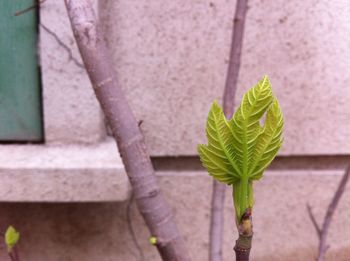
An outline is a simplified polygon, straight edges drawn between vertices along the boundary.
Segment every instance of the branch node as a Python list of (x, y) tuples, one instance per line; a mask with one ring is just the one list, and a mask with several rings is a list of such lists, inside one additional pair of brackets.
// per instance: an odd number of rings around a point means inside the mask
[(309, 217), (316, 231), (317, 235), (320, 240), (321, 237), (321, 230), (318, 224), (312, 211), (312, 209), (309, 203), (307, 205), (307, 209)]

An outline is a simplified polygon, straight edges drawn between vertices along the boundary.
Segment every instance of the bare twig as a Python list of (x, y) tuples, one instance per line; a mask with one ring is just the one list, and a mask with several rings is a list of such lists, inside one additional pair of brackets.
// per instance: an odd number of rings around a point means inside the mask
[(9, 252), (8, 254), (11, 261), (16, 261), (16, 260), (12, 252)]
[(98, 100), (112, 129), (113, 135), (116, 140), (127, 173), (135, 195), (135, 200), (141, 214), (153, 237), (156, 237), (156, 245), (163, 260), (172, 260), (185, 261), (190, 260), (183, 240), (180, 235), (174, 220), (171, 209), (160, 190), (146, 147), (142, 133), (120, 86), (115, 76), (112, 60), (108, 52), (107, 47), (96, 19), (95, 13), (89, 0), (65, 0), (66, 7), (76, 41), (91, 82)]
[(19, 16), (27, 12), (37, 8), (38, 7), (46, 1), (47, 0), (43, 0), (39, 1), (36, 3), (26, 8), (15, 13), (14, 16)]
[(16, 261), (15, 257), (14, 257), (13, 253), (8, 253), (9, 256), (11, 261)]
[(311, 205), (307, 204), (307, 209), (309, 217), (315, 229), (319, 239), (321, 238), (321, 230), (318, 224), (312, 211)]
[(239, 74), (241, 59), (241, 55), (243, 42), (245, 22), (246, 20), (246, 15), (248, 8), (248, 0), (237, 0), (235, 13), (233, 21), (233, 28), (231, 44), (230, 56), (228, 68), (224, 93), (223, 98), (223, 106), (224, 112), (226, 117), (230, 118), (234, 111), (234, 101), (237, 87), (237, 83)]
[(143, 252), (138, 242), (135, 231), (134, 231), (132, 223), (131, 211), (131, 207), (134, 200), (134, 193), (132, 192), (127, 204), (126, 211), (128, 228), (135, 246), (139, 254), (140, 259), (141, 261), (145, 261), (145, 257)]
[(20, 261), (20, 258), (18, 253), (17, 246), (14, 246), (13, 250), (15, 258), (16, 261)]
[(79, 62), (73, 55), (71, 48), (64, 43), (57, 34), (50, 29), (46, 26), (44, 24), (40, 23), (40, 25), (47, 33), (51, 35), (62, 48), (66, 51), (68, 55), (68, 59), (74, 62), (74, 64), (80, 68), (84, 69), (84, 65)]
[(327, 211), (325, 215), (324, 220), (322, 227), (320, 231), (320, 236), (318, 254), (317, 261), (323, 261), (325, 257), (326, 252), (329, 247), (326, 241), (330, 224), (331, 224), (332, 219), (338, 204), (342, 195), (344, 191), (350, 175), (350, 165), (349, 165), (344, 174), (333, 197), (333, 198), (328, 207)]
[[(235, 13), (233, 21), (233, 27), (229, 62), (224, 93), (223, 96), (223, 107), (225, 116), (229, 119), (232, 115), (234, 110), (234, 103), (240, 66), (242, 45), (243, 43), (244, 29), (246, 17), (246, 13), (248, 8), (247, 4), (248, 0), (237, 0)], [(223, 215), (225, 192), (225, 185), (221, 184), (214, 180), (213, 183), (212, 208), (211, 213), (210, 236), (210, 250), (209, 257), (211, 261), (222, 261), (222, 252), (223, 222), (224, 224)]]
[(225, 184), (221, 184), (215, 180), (213, 182), (213, 192), (211, 204), (211, 212), (210, 235), (209, 261), (222, 261), (222, 242), (223, 234), (224, 218), (223, 211), (224, 213), (224, 208), (225, 192), (226, 188)]
[(19, 255), (17, 250), (17, 246), (14, 246), (10, 252), (8, 252), (8, 254), (10, 258), (11, 261), (20, 261)]

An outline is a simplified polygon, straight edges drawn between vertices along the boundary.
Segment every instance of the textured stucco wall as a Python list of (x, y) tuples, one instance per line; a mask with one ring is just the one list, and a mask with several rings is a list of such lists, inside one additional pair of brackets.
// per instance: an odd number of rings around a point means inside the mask
[[(190, 155), (196, 153), (196, 143), (205, 140), (203, 128), (211, 102), (222, 95), (225, 78), (235, 0), (222, 0), (214, 1), (205, 0), (189, 1), (185, 0), (143, 1), (100, 1), (106, 35), (114, 60), (117, 73), (138, 118), (143, 120), (143, 128), (147, 142), (153, 155)], [(248, 12), (237, 98), (237, 102), (241, 99), (242, 93), (256, 83), (262, 75), (268, 74), (285, 115), (285, 143), (282, 151), (283, 155), (328, 154), (346, 154), (350, 152), (350, 110), (347, 106), (350, 102), (350, 76), (348, 72), (350, 31), (350, 9), (348, 1), (290, 1), (279, 0), (275, 1), (252, 1)]]
[[(350, 7), (345, 0), (335, 2), (310, 0), (298, 1), (251, 1), (248, 16), (237, 99), (265, 73), (269, 74), (276, 94), (280, 100), (285, 116), (285, 142), (282, 152), (283, 156), (262, 181), (256, 184), (254, 222), (255, 235), (252, 254), (253, 260), (291, 260), (295, 261), (314, 260), (317, 247), (317, 236), (307, 215), (306, 204), (310, 202), (320, 223), (340, 177), (344, 165), (350, 158), (350, 108), (349, 69), (350, 53), (347, 48), (350, 40)], [(204, 128), (207, 112), (213, 99), (221, 97), (224, 83), (235, 2), (231, 0), (206, 1), (164, 0), (148, 1), (104, 0), (99, 2), (101, 21), (115, 66), (116, 72), (138, 119), (143, 121), (141, 126), (152, 156), (166, 156), (165, 171), (157, 171), (162, 190), (168, 198), (194, 261), (207, 259), (211, 181), (204, 171), (191, 171), (194, 160), (196, 143), (204, 142)], [(62, 155), (52, 162), (36, 164), (33, 158), (28, 166), (14, 166), (0, 161), (0, 174), (12, 170), (5, 175), (7, 184), (14, 184), (11, 173), (36, 176), (44, 186), (57, 187), (57, 182), (49, 177), (51, 172), (66, 175), (63, 181), (72, 186), (69, 193), (64, 193), (67, 185), (58, 189), (56, 200), (70, 196), (78, 202), (98, 194), (96, 201), (117, 200), (124, 202), (104, 203), (0, 203), (0, 232), (10, 223), (20, 230), (22, 237), (19, 247), (24, 260), (32, 261), (87, 260), (140, 260), (131, 238), (126, 217), (128, 186), (125, 181), (122, 193), (111, 193), (111, 173), (121, 174), (120, 159), (110, 160), (116, 149), (108, 143), (109, 160), (103, 161), (99, 150), (89, 149), (104, 143), (106, 136), (104, 120), (85, 73), (69, 59), (67, 53), (50, 34), (40, 28), (40, 49), (44, 105), (44, 118), (46, 141), (42, 146), (60, 147)], [(350, 236), (343, 231), (350, 231), (350, 186), (347, 187), (330, 230), (328, 260), (348, 260), (350, 255)], [(62, 1), (45, 1), (40, 10), (41, 22), (55, 32), (66, 45), (72, 49), (74, 56), (80, 61)], [(132, 223), (147, 260), (159, 260), (157, 252), (148, 243), (149, 234), (133, 203), (132, 208)], [(225, 260), (232, 260), (232, 245), (236, 237), (234, 225), (232, 203), (228, 189), (225, 212), (226, 228), (223, 248)], [(40, 184), (27, 187), (24, 182), (14, 197), (32, 194), (36, 201), (48, 198), (32, 189), (40, 190)], [(70, 145), (84, 147), (76, 162), (90, 162), (85, 166), (74, 166), (68, 149)], [(73, 193), (81, 191), (80, 177), (86, 186), (82, 197)], [(89, 173), (96, 174), (97, 182), (86, 178)], [(106, 177), (106, 191), (102, 190), (104, 173)], [(5, 259), (4, 251), (0, 251), (0, 260)], [(69, 175), (75, 175), (72, 184)], [(181, 156), (182, 161), (176, 160), (175, 156)]]
[[(127, 203), (77, 204), (0, 204), (2, 230), (8, 222), (14, 225), (23, 233), (19, 246), (24, 260), (33, 261), (43, 260), (58, 261), (73, 261), (77, 260), (92, 261), (96, 260), (135, 261), (140, 260), (127, 225)], [(339, 180), (341, 172), (337, 170), (335, 178), (333, 172), (316, 171), (306, 173), (285, 171), (283, 172), (268, 172), (265, 179), (256, 185), (256, 204), (254, 224), (255, 233), (252, 260), (261, 261), (302, 261), (314, 259), (317, 247), (317, 237), (306, 211), (306, 203), (311, 203), (317, 216), (323, 215), (331, 195)], [(191, 255), (194, 261), (207, 260), (209, 213), (211, 186), (211, 179), (203, 172), (163, 172), (159, 174), (161, 186), (174, 211), (180, 229), (183, 233)], [(327, 260), (348, 261), (350, 253), (350, 238), (346, 231), (350, 230), (350, 193), (348, 189), (339, 206), (340, 211), (336, 214), (330, 230), (329, 239), (331, 246)], [(160, 260), (155, 248), (149, 245), (148, 240), (149, 234), (133, 203), (131, 210), (132, 225), (147, 260)], [(232, 260), (232, 248), (236, 233), (233, 222), (232, 202), (228, 190), (225, 211), (226, 224), (223, 251), (225, 260)], [(5, 260), (4, 252), (0, 250), (0, 259)]]
[(41, 6), (40, 17), (39, 36), (39, 44), (42, 81), (44, 124), (45, 142), (48, 144), (58, 144), (81, 143), (90, 144), (100, 142), (106, 135), (104, 118), (94, 94), (89, 80), (84, 68), (81, 68), (82, 62), (78, 51), (75, 42), (68, 18), (64, 6), (64, 1), (52, 1), (48, 2)]

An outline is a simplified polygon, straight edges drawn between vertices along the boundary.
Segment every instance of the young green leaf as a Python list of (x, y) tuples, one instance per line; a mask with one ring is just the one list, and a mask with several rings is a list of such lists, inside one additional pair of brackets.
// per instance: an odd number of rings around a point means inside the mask
[(158, 240), (157, 237), (151, 236), (149, 239), (149, 243), (152, 245), (156, 245)]
[(13, 226), (9, 226), (6, 231), (5, 236), (5, 242), (7, 246), (8, 252), (11, 252), (13, 247), (16, 245), (20, 238), (20, 234)]
[[(213, 104), (208, 116), (206, 131), (208, 141), (208, 145), (199, 145), (198, 150), (202, 163), (207, 169), (210, 175), (219, 181), (233, 186), (234, 193), (233, 194), (237, 221), (239, 221), (245, 212), (253, 207), (253, 186), (252, 181), (260, 179), (264, 171), (274, 158), (282, 144), (283, 116), (276, 98), (273, 96), (269, 80), (267, 75), (260, 80), (258, 84), (249, 90), (244, 96), (240, 105), (231, 120), (227, 120), (224, 115), (222, 110), (215, 100)], [(266, 115), (265, 123), (261, 127), (260, 120)]]

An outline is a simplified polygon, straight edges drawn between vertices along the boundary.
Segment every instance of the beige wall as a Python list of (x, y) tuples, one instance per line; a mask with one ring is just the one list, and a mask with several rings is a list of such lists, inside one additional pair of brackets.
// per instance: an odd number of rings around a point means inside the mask
[[(205, 140), (203, 128), (211, 102), (215, 99), (220, 99), (223, 91), (231, 33), (231, 28), (235, 2), (226, 0), (210, 1), (166, 0), (162, 1), (101, 1), (101, 11), (107, 39), (114, 59), (116, 71), (138, 118), (143, 120), (143, 129), (152, 155), (192, 155), (196, 153), (196, 144)], [(281, 153), (285, 155), (350, 154), (350, 110), (347, 106), (350, 102), (350, 75), (347, 68), (350, 57), (348, 50), (350, 23), (348, 1), (290, 1), (278, 0), (276, 1), (251, 1), (247, 18), (247, 22), (236, 104), (241, 98), (243, 93), (254, 84), (266, 73), (270, 76), (274, 91), (280, 101), (285, 117), (285, 143)]]
[[(12, 223), (21, 230), (22, 236), (20, 247), (24, 260), (32, 261), (45, 260), (55, 261), (98, 260), (105, 261), (109, 260), (132, 261), (140, 260), (129, 230), (128, 230), (126, 214), (127, 202), (118, 203), (54, 204), (4, 204), (0, 206), (1, 214), (1, 230), (7, 223)], [(316, 216), (321, 217), (339, 180), (341, 172), (311, 171), (305, 173), (297, 171), (286, 171), (282, 172), (268, 172), (264, 180), (256, 185), (256, 203), (254, 215), (254, 227), (255, 231), (252, 255), (252, 259), (257, 261), (276, 260), (296, 261), (313, 260), (316, 254), (317, 238), (306, 211), (306, 203), (313, 204)], [(185, 172), (158, 172), (161, 186), (172, 207), (193, 259), (197, 261), (207, 260), (210, 194), (211, 190), (211, 180), (202, 172)], [(350, 239), (348, 233), (350, 226), (349, 210), (350, 206), (350, 194), (348, 189), (339, 206), (340, 211), (336, 214), (330, 230), (329, 239), (330, 246), (328, 260), (348, 261), (350, 253)], [(147, 260), (161, 260), (154, 248), (148, 244), (149, 234), (133, 203), (131, 213), (133, 227)], [(236, 234), (233, 222), (232, 201), (228, 190), (225, 211), (226, 225), (223, 249), (225, 260), (233, 260), (233, 244)], [(6, 260), (1, 250), (0, 260)]]
[[(306, 203), (311, 204), (320, 223), (350, 155), (350, 77), (348, 72), (350, 56), (347, 46), (350, 40), (350, 9), (347, 1), (261, 1), (250, 1), (237, 99), (265, 73), (269, 74), (276, 94), (279, 99), (285, 115), (285, 142), (279, 159), (263, 180), (256, 184), (254, 220), (255, 235), (252, 256), (254, 260), (314, 260), (318, 239), (306, 212)], [(212, 100), (221, 98), (225, 77), (235, 1), (178, 0), (141, 1), (99, 1), (99, 13), (118, 77), (138, 119), (143, 121), (142, 128), (152, 156), (161, 164), (157, 173), (163, 191), (169, 200), (194, 261), (207, 259), (211, 180), (204, 171), (198, 168), (195, 147), (200, 142), (205, 142), (204, 127), (207, 113)], [(70, 59), (65, 51), (49, 33), (40, 28), (40, 48), (44, 101), (45, 144), (37, 146), (12, 146), (16, 160), (0, 162), (0, 174), (11, 193), (0, 193), (0, 230), (11, 223), (21, 231), (22, 237), (19, 247), (25, 261), (50, 260), (139, 260), (135, 246), (131, 239), (126, 214), (129, 190), (117, 151), (107, 134), (103, 116), (94, 97), (85, 72)], [(350, 231), (350, 198), (348, 185), (330, 229), (328, 260), (348, 260), (350, 255), (350, 236), (343, 231)], [(48, 1), (42, 5), (40, 15), (42, 23), (56, 33), (73, 51), (73, 55), (80, 61), (62, 1)], [(132, 205), (132, 223), (147, 260), (159, 260), (158, 254), (148, 243), (149, 234), (137, 212), (136, 206)], [(225, 260), (232, 260), (232, 248), (236, 233), (233, 223), (232, 201), (228, 189), (225, 213), (226, 221), (225, 238), (223, 247)], [(10, 147), (0, 146), (0, 158), (4, 158)], [(26, 201), (33, 203), (6, 203)]]

